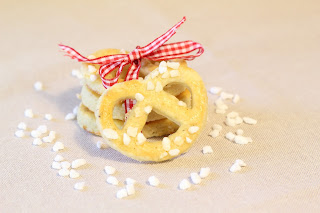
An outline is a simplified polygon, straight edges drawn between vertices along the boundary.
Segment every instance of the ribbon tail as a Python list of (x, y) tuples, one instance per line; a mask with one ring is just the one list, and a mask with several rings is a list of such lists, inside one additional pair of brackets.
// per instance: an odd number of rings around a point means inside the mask
[[(139, 73), (141, 66), (141, 61), (139, 60), (135, 60), (131, 65), (126, 76), (125, 82), (126, 81), (132, 80), (134, 79), (138, 79), (139, 77)], [(126, 99), (125, 102), (125, 113), (129, 112), (133, 107), (136, 101), (132, 99)]]

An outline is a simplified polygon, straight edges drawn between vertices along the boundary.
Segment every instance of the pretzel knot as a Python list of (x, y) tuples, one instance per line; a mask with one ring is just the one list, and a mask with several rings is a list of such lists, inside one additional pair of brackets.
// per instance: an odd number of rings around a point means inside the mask
[[(112, 148), (131, 158), (141, 161), (162, 161), (170, 159), (188, 151), (191, 146), (200, 133), (204, 125), (207, 115), (207, 93), (202, 80), (198, 73), (185, 65), (181, 65), (178, 70), (169, 70), (162, 74), (156, 70), (150, 73), (145, 80), (134, 80), (116, 84), (108, 90), (100, 97), (95, 115), (97, 120), (97, 124), (102, 136)], [(157, 113), (162, 115), (179, 125), (178, 130), (161, 141), (151, 142), (146, 141), (141, 132), (145, 124), (151, 108)], [(126, 100), (124, 99), (136, 99), (137, 102), (129, 113), (129, 116), (122, 129), (118, 129), (113, 121), (112, 114), (114, 106), (120, 101)], [(192, 96), (190, 107), (182, 103), (177, 98), (162, 90), (165, 85), (178, 83), (186, 85)]]

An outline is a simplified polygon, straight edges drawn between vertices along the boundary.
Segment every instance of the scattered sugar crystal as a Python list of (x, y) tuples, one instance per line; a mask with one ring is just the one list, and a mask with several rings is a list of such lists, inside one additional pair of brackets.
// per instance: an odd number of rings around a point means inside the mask
[(155, 88), (154, 84), (150, 81), (148, 81), (147, 84), (147, 90), (150, 91), (155, 89)]
[(218, 108), (214, 111), (218, 114), (225, 114), (226, 112), (226, 110)]
[(128, 196), (127, 191), (126, 189), (121, 189), (117, 191), (116, 196), (117, 198), (121, 199)]
[(144, 110), (148, 115), (152, 110), (152, 106), (146, 106), (144, 109)]
[(209, 91), (211, 94), (219, 94), (221, 92), (222, 88), (220, 87), (211, 87)]
[(174, 69), (178, 69), (180, 65), (180, 63), (178, 62), (173, 62), (167, 61), (169, 62), (165, 62), (167, 63), (167, 67)]
[(80, 73), (81, 72), (77, 69), (72, 69), (71, 74), (73, 76), (78, 77)]
[(230, 132), (228, 132), (225, 136), (229, 141), (233, 141), (235, 137), (234, 133)]
[(44, 116), (46, 120), (52, 120), (53, 118), (54, 117), (50, 114), (45, 114), (45, 116)]
[(98, 70), (94, 67), (96, 66), (90, 65), (88, 65), (88, 72), (90, 73), (94, 73)]
[(158, 70), (154, 70), (151, 74), (151, 78), (153, 79), (159, 75), (159, 71)]
[(235, 94), (232, 100), (233, 103), (238, 103), (240, 99), (240, 96), (237, 94)]
[(34, 83), (34, 88), (36, 91), (40, 91), (43, 90), (43, 83), (39, 81), (38, 81)]
[(165, 61), (161, 61), (163, 62), (160, 62), (159, 69), (159, 73), (162, 74), (167, 71), (167, 65)]
[(203, 154), (209, 154), (213, 153), (212, 147), (210, 146), (204, 146), (202, 152), (203, 150)]
[(210, 136), (214, 138), (218, 137), (220, 133), (220, 131), (216, 129), (212, 130), (209, 134), (209, 136)]
[(54, 161), (59, 162), (63, 161), (64, 159), (65, 158), (60, 155), (56, 155), (54, 159)]
[(163, 89), (161, 82), (158, 81), (156, 84), (155, 91), (158, 92), (162, 91)]
[(77, 106), (76, 105), (73, 109), (73, 114), (77, 114), (79, 107)]
[(125, 145), (129, 145), (129, 144), (131, 140), (129, 136), (125, 133), (123, 135), (123, 142)]
[(135, 95), (135, 99), (138, 101), (143, 101), (144, 100), (144, 96), (140, 93), (136, 93)]
[(174, 142), (176, 145), (181, 146), (183, 143), (184, 142), (181, 136), (177, 136), (176, 138), (175, 136)]
[(107, 179), (107, 183), (111, 184), (112, 185), (118, 185), (119, 183), (119, 182), (116, 177), (112, 176), (109, 176)]
[(235, 172), (236, 172), (241, 170), (241, 166), (237, 163), (235, 163), (230, 167), (229, 171), (234, 173)]
[(65, 169), (69, 169), (71, 167), (71, 163), (67, 161), (64, 161), (59, 164), (61, 164), (61, 168)]
[(159, 179), (154, 176), (150, 176), (148, 179), (149, 184), (152, 186), (158, 186), (160, 183)]
[(171, 143), (169, 138), (168, 137), (164, 137), (162, 141), (162, 146), (165, 151), (169, 151), (171, 147), (170, 143)]
[(199, 129), (199, 127), (197, 126), (192, 126), (190, 127), (189, 127), (188, 131), (191, 135), (192, 134), (196, 133)]
[(130, 184), (126, 185), (126, 190), (128, 195), (132, 195), (135, 194), (135, 189), (133, 184)]
[(244, 161), (240, 159), (238, 159), (234, 162), (240, 165), (241, 167), (245, 167), (246, 166), (246, 162), (245, 164)]
[(138, 128), (137, 127), (133, 127), (129, 126), (127, 130), (127, 132), (128, 136), (135, 137), (137, 136)]
[(85, 185), (85, 182), (79, 182), (74, 185), (74, 189), (79, 190), (80, 190), (80, 191), (84, 189)]
[(61, 166), (59, 162), (54, 162), (56, 161), (52, 162), (51, 168), (58, 170), (62, 169), (61, 168)]
[(97, 148), (101, 149), (105, 149), (108, 148), (108, 145), (105, 143), (101, 141), (97, 141), (97, 145), (96, 143)]
[(27, 129), (27, 125), (23, 122), (20, 122), (18, 125), (18, 129), (22, 130), (26, 130)]
[(138, 145), (142, 145), (146, 140), (145, 135), (144, 137), (143, 133), (138, 133), (137, 138), (137, 143)]
[(31, 136), (35, 138), (39, 138), (42, 134), (39, 130), (32, 130), (30, 134)]
[(230, 99), (232, 99), (234, 95), (230, 93), (222, 92), (221, 91), (220, 97), (225, 100)]
[(80, 177), (80, 175), (76, 170), (72, 169), (71, 168), (69, 175), (70, 178), (74, 179)]
[(34, 139), (32, 144), (38, 146), (42, 145), (42, 142), (40, 138), (36, 138)]
[(112, 129), (104, 129), (103, 132), (103, 134), (106, 138), (111, 139), (118, 139), (118, 135), (117, 131), (116, 131)]
[(89, 77), (92, 82), (96, 81), (97, 79), (97, 75), (93, 74), (91, 74), (90, 77)]
[(208, 167), (204, 167), (206, 168), (201, 168), (200, 171), (199, 176), (202, 178), (206, 178), (210, 173), (210, 168)]
[(182, 101), (178, 101), (178, 105), (181, 106), (186, 107), (188, 105), (186, 103)]
[(58, 173), (60, 176), (64, 177), (69, 176), (70, 172), (68, 169), (60, 169)]
[(15, 132), (15, 136), (21, 138), (25, 136), (25, 134), (23, 130), (18, 130)]
[(242, 123), (243, 123), (243, 119), (242, 118), (238, 116), (238, 117), (235, 118), (235, 122), (237, 126), (238, 125)]
[(243, 117), (243, 121), (247, 124), (253, 125), (257, 123), (257, 120), (254, 119), (249, 117)]
[(44, 137), (43, 136), (42, 141), (45, 143), (51, 143), (54, 139), (48, 136)]
[(179, 189), (184, 190), (185, 190), (191, 187), (191, 184), (187, 179), (183, 179), (179, 184)]
[(162, 77), (163, 79), (168, 78), (169, 78), (170, 75), (169, 72), (164, 72), (166, 73), (163, 73)]
[(187, 143), (191, 143), (193, 141), (188, 137), (186, 137), (186, 141)]
[(40, 125), (39, 127), (38, 125), (37, 131), (38, 131), (43, 134), (47, 132), (48, 130), (46, 125)]
[(199, 173), (192, 173), (190, 174), (191, 180), (194, 184), (200, 184), (201, 182), (201, 177), (197, 174)]
[(173, 149), (169, 151), (169, 155), (171, 156), (175, 156), (179, 155), (180, 151), (179, 149)]
[(166, 152), (164, 152), (160, 154), (160, 159), (161, 159), (167, 156), (169, 154)]
[(238, 129), (236, 132), (237, 135), (243, 135), (244, 131), (242, 129)]
[(214, 124), (212, 128), (214, 129), (212, 130), (216, 130), (221, 131), (222, 130), (222, 126), (218, 124)]
[(110, 166), (105, 166), (104, 170), (106, 174), (111, 175), (115, 173), (116, 171), (116, 169), (114, 167)]
[(235, 118), (239, 116), (239, 113), (234, 111), (231, 111), (231, 112), (227, 114), (227, 118)]
[(50, 131), (49, 133), (49, 137), (55, 139), (56, 135), (56, 132), (54, 131)]
[(236, 126), (236, 120), (232, 118), (227, 118), (225, 122), (225, 124), (228, 126), (232, 126), (230, 127)]
[(238, 144), (248, 144), (249, 142), (247, 138), (241, 135), (236, 135), (234, 139), (234, 142)]
[(88, 163), (86, 161), (85, 159), (77, 159), (73, 161), (72, 162), (71, 166), (73, 169), (78, 168)]
[(62, 142), (56, 142), (52, 148), (53, 151), (56, 152), (57, 152), (64, 149), (64, 146)]
[(31, 118), (35, 117), (34, 116), (32, 109), (26, 109), (24, 112), (25, 117)]
[(76, 117), (76, 115), (72, 113), (68, 113), (65, 117), (65, 120), (74, 120)]
[(176, 77), (180, 76), (180, 74), (178, 70), (174, 70), (170, 71), (170, 76), (172, 77)]
[(136, 180), (135, 180), (131, 178), (126, 178), (126, 180), (125, 181), (127, 185), (132, 185), (136, 184)]

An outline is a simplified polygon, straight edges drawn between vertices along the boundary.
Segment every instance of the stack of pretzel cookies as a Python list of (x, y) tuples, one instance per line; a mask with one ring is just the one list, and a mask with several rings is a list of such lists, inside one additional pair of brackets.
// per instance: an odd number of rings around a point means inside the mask
[[(127, 156), (140, 161), (162, 161), (170, 159), (179, 155), (187, 151), (200, 133), (207, 115), (207, 94), (203, 83), (197, 72), (188, 67), (184, 60), (178, 60), (157, 62), (143, 59), (139, 75), (139, 79), (128, 81), (123, 80), (126, 76), (129, 66), (125, 66), (117, 83), (110, 88), (107, 89), (103, 86), (102, 81), (98, 73), (100, 65), (96, 64), (82, 63), (81, 70), (83, 77), (82, 81), (81, 100), (77, 116), (77, 120), (80, 127), (95, 135), (102, 136), (109, 146)], [(97, 58), (102, 56), (118, 54), (124, 54), (123, 50), (113, 49), (102, 49), (87, 57), (90, 58)], [(131, 110), (126, 113), (124, 103), (125, 99), (130, 99), (134, 100), (135, 104)], [(105, 76), (106, 79), (114, 78), (117, 69)], [(156, 137), (163, 137), (162, 141), (148, 141), (149, 138), (154, 138)]]

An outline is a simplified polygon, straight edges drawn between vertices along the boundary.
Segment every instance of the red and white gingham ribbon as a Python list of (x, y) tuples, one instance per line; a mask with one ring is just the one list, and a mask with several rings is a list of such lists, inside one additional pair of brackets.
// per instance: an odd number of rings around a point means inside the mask
[[(131, 53), (127, 54), (121, 54), (104, 56), (97, 58), (89, 59), (83, 56), (71, 47), (60, 44), (59, 43), (59, 47), (65, 52), (67, 56), (71, 57), (72, 59), (76, 59), (80, 62), (84, 62), (94, 64), (100, 64), (101, 66), (99, 72), (104, 88), (109, 88), (115, 84), (116, 84), (122, 71), (124, 66), (130, 63), (131, 65), (126, 76), (125, 81), (133, 80), (134, 79), (138, 79), (141, 66), (141, 59), (144, 58), (155, 61), (159, 61), (175, 59), (193, 60), (195, 58), (201, 55), (204, 51), (204, 49), (201, 44), (191, 41), (185, 41), (167, 44), (163, 44), (167, 41), (175, 34), (177, 29), (187, 20), (184, 16), (183, 19), (175, 25), (165, 33), (147, 45), (143, 47), (137, 46)], [(110, 79), (105, 79), (105, 76), (117, 68), (119, 68), (114, 78)], [(134, 104), (132, 100), (126, 100), (125, 104), (126, 106), (126, 113), (132, 108)], [(194, 55), (185, 55), (192, 52), (198, 50)]]

